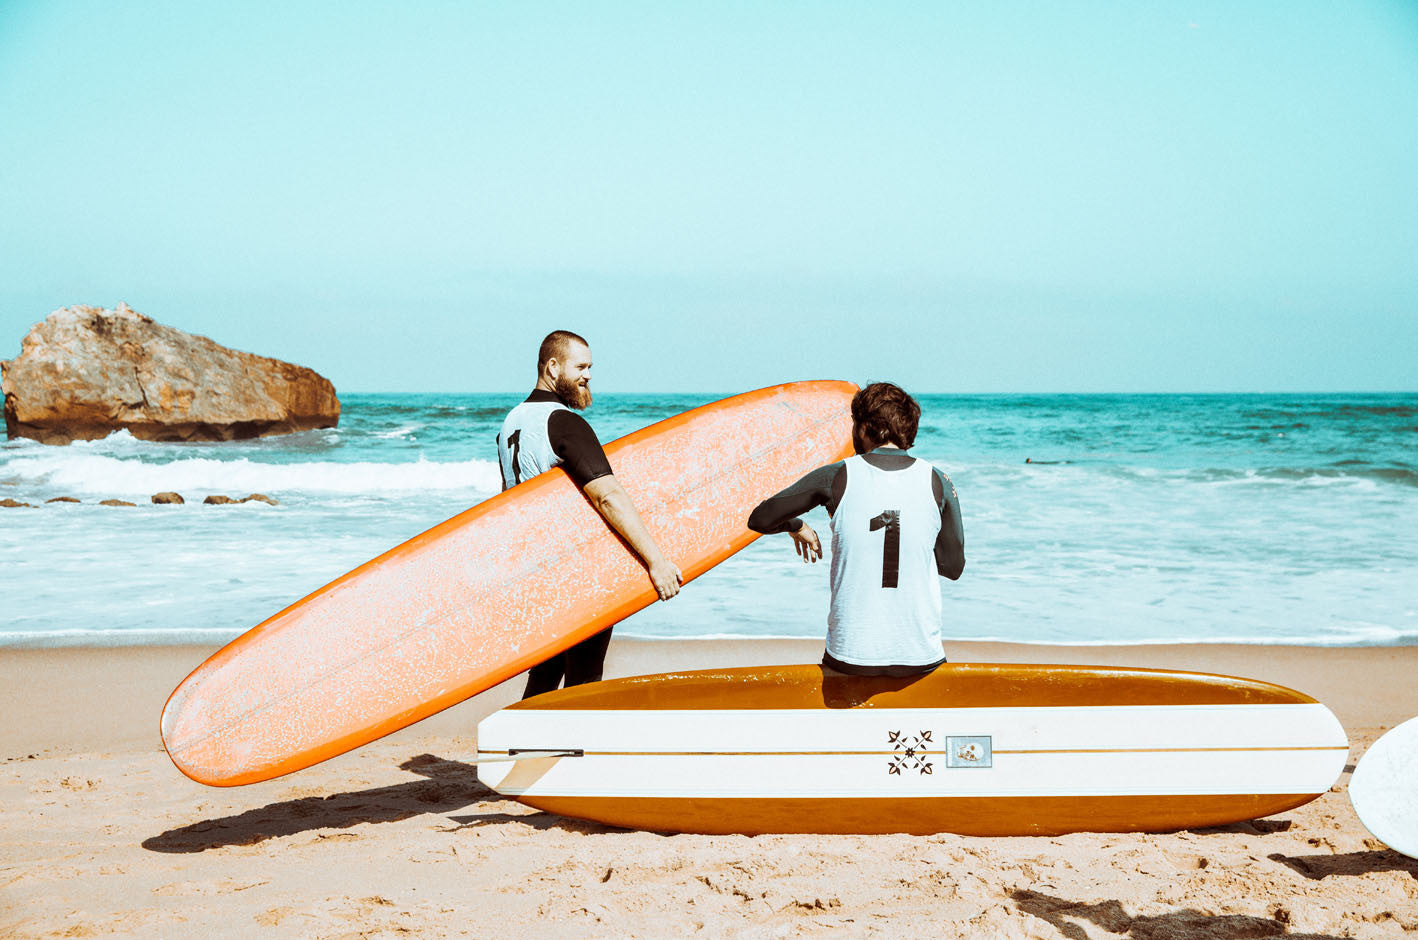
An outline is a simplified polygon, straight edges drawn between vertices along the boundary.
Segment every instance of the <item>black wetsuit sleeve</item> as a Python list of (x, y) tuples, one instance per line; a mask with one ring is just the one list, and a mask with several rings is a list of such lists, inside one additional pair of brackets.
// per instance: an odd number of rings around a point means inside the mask
[(941, 512), (941, 525), (934, 549), (935, 560), (939, 574), (951, 580), (959, 580), (965, 564), (963, 524), (956, 491), (948, 477), (936, 468), (932, 479), (934, 493)]
[(579, 487), (584, 488), (590, 481), (612, 474), (611, 466), (593, 429), (580, 415), (568, 410), (556, 410), (549, 417), (547, 427), (548, 435), (552, 450), (562, 461), (562, 467)]
[(800, 516), (818, 506), (826, 506), (829, 512), (833, 511), (840, 500), (845, 479), (845, 466), (839, 462), (814, 470), (783, 490), (760, 503), (752, 512), (747, 523), (749, 529), (764, 534), (797, 531), (803, 524)]

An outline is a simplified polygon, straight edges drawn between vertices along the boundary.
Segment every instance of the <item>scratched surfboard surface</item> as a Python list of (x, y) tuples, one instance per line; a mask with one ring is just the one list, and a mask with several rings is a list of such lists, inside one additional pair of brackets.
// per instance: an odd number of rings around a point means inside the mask
[(632, 828), (698, 833), (957, 833), (971, 835), (1042, 835), (1081, 831), (1161, 831), (1226, 824), (1285, 811), (1326, 793), (1344, 768), (1348, 740), (1332, 711), (1300, 692), (1257, 680), (1185, 672), (1063, 665), (950, 664), (913, 679), (843, 676), (812, 665), (698, 671), (612, 680), (535, 696), (488, 716), (478, 727), (478, 759), (480, 780), (504, 794), (549, 812)]
[[(174, 764), (193, 780), (212, 785), (242, 785), (290, 773), (374, 740), (477, 694), (644, 607), (657, 597), (646, 573), (632, 551), (612, 532), (565, 473), (556, 468), (479, 504), (359, 567), (254, 627), (201, 664), (170, 696), (161, 718), (162, 739)], [(756, 539), (744, 524), (754, 505), (815, 467), (850, 455), (850, 382), (816, 381), (774, 386), (709, 404), (632, 433), (605, 446), (615, 473), (638, 507), (649, 530), (688, 582)]]

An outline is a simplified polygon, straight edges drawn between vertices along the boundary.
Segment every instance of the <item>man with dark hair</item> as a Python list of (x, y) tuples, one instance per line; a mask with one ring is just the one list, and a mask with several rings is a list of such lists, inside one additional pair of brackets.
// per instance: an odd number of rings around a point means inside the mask
[[(664, 555), (645, 526), (638, 510), (614, 474), (594, 430), (577, 412), (592, 404), (590, 386), (592, 359), (588, 343), (574, 332), (554, 331), (544, 339), (539, 349), (537, 385), (527, 399), (509, 411), (497, 439), (504, 490), (556, 466), (561, 466), (584, 492), (591, 504), (640, 557), (661, 600), (668, 600), (679, 592), (682, 576), (679, 568)], [(565, 680), (567, 687), (601, 679), (612, 628), (607, 628), (530, 669), (524, 698), (554, 690)]]
[(892, 383), (873, 383), (858, 391), (852, 402), (854, 457), (817, 469), (755, 508), (747, 526), (760, 533), (790, 532), (797, 552), (805, 562), (816, 562), (823, 554), (817, 533), (799, 516), (817, 506), (825, 506), (832, 520), (831, 598), (824, 666), (845, 674), (903, 676), (926, 673), (945, 662), (940, 632), (941, 606), (936, 574), (957, 581), (965, 564), (963, 528), (956, 491), (946, 476), (933, 466), (906, 453), (914, 443), (920, 417), (920, 406), (902, 389)]

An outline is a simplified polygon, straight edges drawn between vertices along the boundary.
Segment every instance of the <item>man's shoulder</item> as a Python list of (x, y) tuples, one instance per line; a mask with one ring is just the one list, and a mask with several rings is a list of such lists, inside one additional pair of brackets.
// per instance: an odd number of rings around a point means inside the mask
[(594, 430), (584, 416), (564, 405), (557, 403), (558, 407), (551, 411), (548, 417), (548, 429), (564, 430), (580, 433), (588, 433), (595, 437)]
[(603, 447), (591, 426), (581, 415), (569, 409), (553, 411), (547, 420), (547, 433), (553, 452), (564, 461), (563, 465), (581, 487), (596, 479), (613, 473)]
[(941, 468), (933, 464), (927, 463), (932, 472), (932, 480), (933, 488), (938, 498), (944, 498), (948, 495), (951, 500), (958, 500), (957, 491), (949, 475)]
[(547, 434), (555, 453), (566, 459), (578, 458), (595, 461), (598, 465), (605, 462), (603, 446), (591, 425), (582, 415), (573, 410), (564, 407), (550, 413), (547, 420)]

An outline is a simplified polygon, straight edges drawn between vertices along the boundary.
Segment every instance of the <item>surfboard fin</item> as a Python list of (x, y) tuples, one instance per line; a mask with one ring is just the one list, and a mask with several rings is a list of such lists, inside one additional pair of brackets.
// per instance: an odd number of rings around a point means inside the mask
[(499, 753), (487, 756), (480, 755), (464, 762), (474, 764), (515, 761), (550, 758), (555, 757), (583, 757), (585, 752), (581, 749), (565, 749), (557, 750), (535, 749), (522, 749), (510, 748), (505, 756)]

